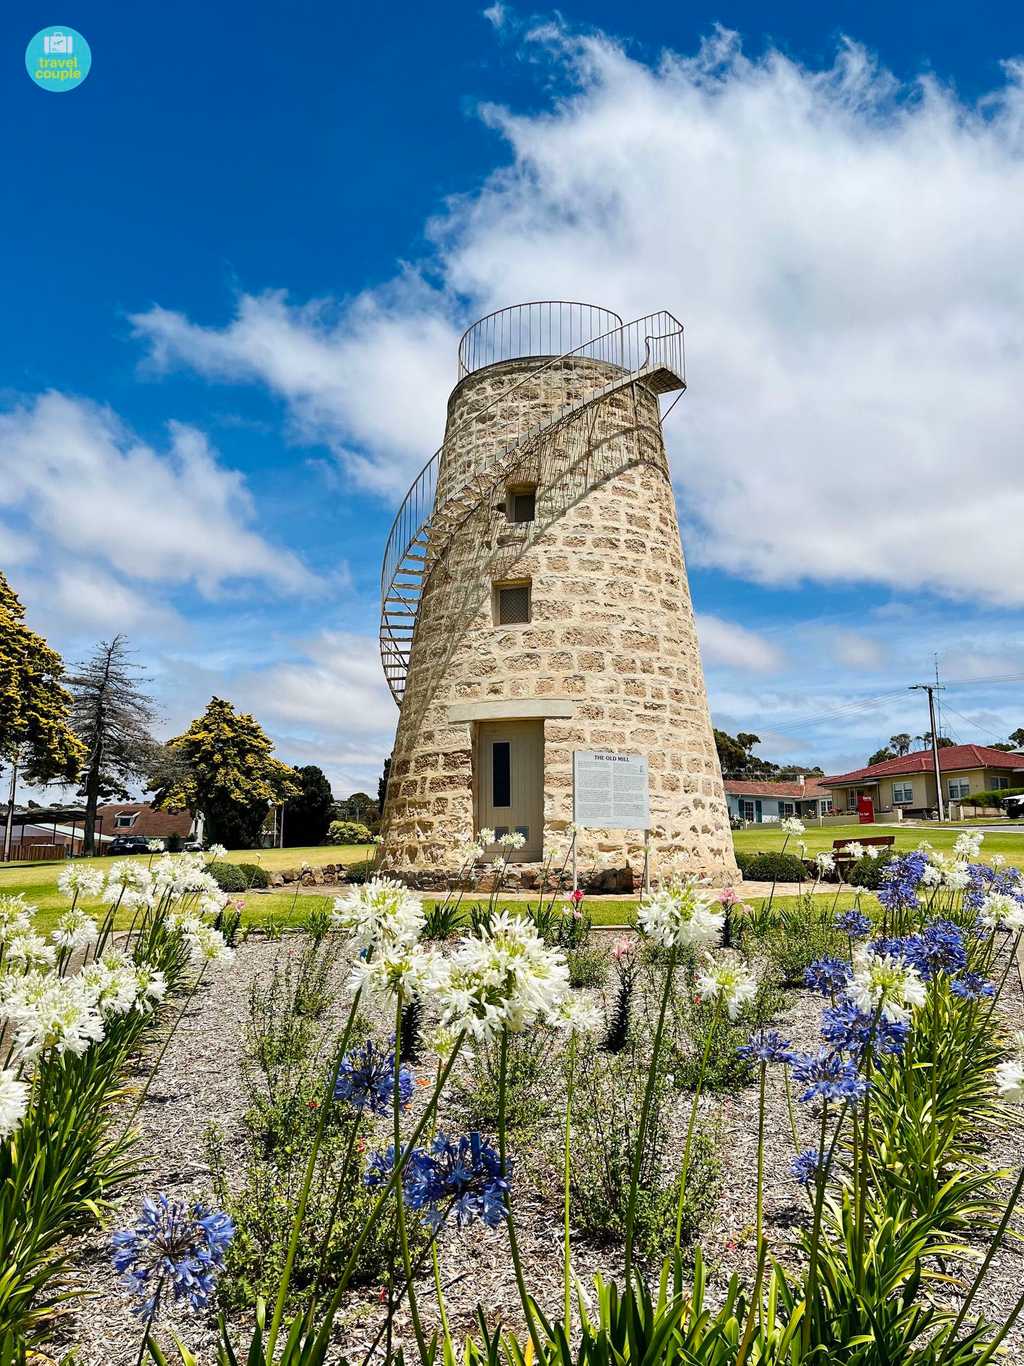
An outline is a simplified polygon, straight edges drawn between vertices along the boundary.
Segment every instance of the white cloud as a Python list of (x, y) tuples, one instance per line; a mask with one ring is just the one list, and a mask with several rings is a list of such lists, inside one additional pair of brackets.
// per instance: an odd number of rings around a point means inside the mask
[(1024, 64), (1007, 63), (1004, 86), (976, 109), (928, 76), (905, 90), (860, 47), (844, 42), (832, 67), (807, 70), (777, 52), (748, 61), (733, 35), (718, 30), (695, 56), (666, 55), (646, 66), (609, 39), (546, 25), (526, 39), (575, 84), (574, 93), (536, 113), (484, 110), (512, 157), (479, 191), (454, 199), (431, 228), (436, 256), (423, 267), (441, 282), (436, 294), (411, 275), (333, 315), (323, 304), (294, 309), (278, 294), (242, 298), (237, 318), (222, 330), (197, 327), (180, 315), (155, 308), (135, 319), (160, 364), (189, 363), (210, 376), (261, 379), (285, 399), (301, 431), (327, 439), (365, 483), (391, 489), (436, 443), (454, 364), (453, 298), (467, 318), (508, 302), (548, 297), (594, 300), (631, 317), (666, 306), (687, 323), (690, 391), (669, 427), (691, 559), (770, 584), (857, 580), (1010, 604), (1024, 603), (1024, 487), (1017, 456), (1024, 279), (1019, 268), (1019, 225), (1024, 207)]
[(763, 636), (737, 624), (709, 614), (697, 614), (697, 626), (703, 660), (708, 665), (720, 665), (756, 673), (778, 672), (784, 667), (785, 657), (782, 651)]
[(54, 551), (98, 562), (136, 582), (193, 583), (208, 595), (233, 582), (258, 578), (290, 591), (310, 588), (314, 581), (292, 553), (275, 548), (250, 528), (254, 506), (242, 475), (219, 464), (201, 431), (178, 423), (169, 423), (169, 450), (163, 454), (134, 436), (108, 408), (52, 391), (0, 415), (0, 505), (9, 505), (31, 525), (37, 539)]
[(273, 668), (242, 675), (238, 680), (239, 694), (277, 722), (336, 735), (393, 734), (398, 713), (383, 678), (376, 639), (352, 633), (327, 631), (305, 645), (303, 658), (295, 662), (279, 662)]
[(885, 664), (887, 657), (885, 649), (880, 641), (855, 631), (843, 629), (835, 631), (832, 635), (829, 644), (831, 656), (839, 664), (847, 668), (863, 670), (879, 669)]
[(411, 273), (377, 295), (364, 294), (342, 309), (322, 302), (293, 307), (281, 291), (239, 298), (237, 316), (224, 330), (196, 326), (181, 314), (157, 306), (132, 318), (137, 335), (148, 341), (152, 365), (162, 371), (185, 363), (212, 379), (262, 382), (288, 403), (297, 439), (326, 442), (363, 485), (396, 494), (440, 445), (446, 396), (454, 381), (459, 331), (445, 319), (443, 300)]

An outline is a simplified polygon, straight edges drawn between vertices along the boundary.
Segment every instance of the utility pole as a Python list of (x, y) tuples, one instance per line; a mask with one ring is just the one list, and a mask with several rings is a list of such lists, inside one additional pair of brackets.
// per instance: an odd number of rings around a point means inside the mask
[(941, 780), (938, 738), (935, 705), (935, 692), (944, 690), (943, 685), (935, 684), (920, 684), (911, 686), (910, 690), (921, 690), (927, 692), (929, 705), (931, 743), (933, 760), (933, 767), (937, 794), (938, 816), (940, 823), (945, 819), (945, 811)]

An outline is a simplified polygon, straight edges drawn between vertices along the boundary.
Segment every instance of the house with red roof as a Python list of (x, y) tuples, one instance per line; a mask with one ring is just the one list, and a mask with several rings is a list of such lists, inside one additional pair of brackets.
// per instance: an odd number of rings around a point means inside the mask
[[(846, 773), (818, 779), (820, 785), (831, 792), (835, 812), (857, 815), (859, 801), (866, 797), (871, 801), (875, 814), (927, 815), (938, 810), (933, 755), (931, 748), (914, 752)], [(969, 744), (944, 747), (938, 750), (943, 796), (946, 804), (960, 802), (974, 794), (1024, 787), (1024, 753), (1010, 753), (984, 746)]]
[(724, 779), (724, 788), (732, 824), (741, 822), (747, 824), (770, 823), (793, 816), (806, 820), (814, 820), (831, 813), (833, 801), (831, 792), (821, 786), (819, 778), (800, 775), (796, 780), (784, 781), (739, 780)]

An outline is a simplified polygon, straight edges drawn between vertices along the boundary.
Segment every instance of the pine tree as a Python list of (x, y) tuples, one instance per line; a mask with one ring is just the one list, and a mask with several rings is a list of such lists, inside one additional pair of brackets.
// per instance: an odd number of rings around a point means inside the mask
[(142, 690), (139, 666), (132, 664), (124, 635), (117, 634), (110, 642), (101, 642), (91, 658), (77, 666), (78, 671), (67, 679), (73, 695), (72, 723), (87, 752), (80, 793), (86, 802), (83, 848), (86, 855), (94, 852), (96, 816), (99, 800), (124, 799), (130, 796), (129, 785), (144, 778), (152, 769), (156, 743), (150, 731), (155, 715), (151, 698)]
[(295, 771), (273, 757), (271, 741), (251, 714), (237, 713), (229, 701), (213, 697), (202, 716), (193, 721), (186, 732), (167, 743), (182, 765), (177, 771), (162, 766), (164, 781), (155, 795), (155, 805), (172, 810), (190, 809), (203, 812), (208, 839), (236, 848), (254, 848), (269, 809), (301, 791)]
[(59, 779), (74, 779), (86, 753), (70, 727), (71, 694), (60, 684), (65, 668), (60, 655), (25, 625), (25, 609), (4, 575), (0, 572), (0, 761), (11, 766), (12, 774), (3, 853), (8, 856), (16, 777), (19, 768), (30, 782), (43, 783)]
[(323, 771), (315, 765), (297, 767), (294, 771), (301, 788), (298, 794), (288, 799), (284, 807), (284, 843), (291, 847), (304, 847), (318, 844), (325, 838), (332, 816), (334, 801), (329, 781)]

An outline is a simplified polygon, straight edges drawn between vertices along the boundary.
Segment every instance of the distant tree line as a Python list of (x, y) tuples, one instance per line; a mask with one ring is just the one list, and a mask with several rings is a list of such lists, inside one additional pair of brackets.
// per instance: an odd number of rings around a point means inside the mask
[(794, 780), (802, 775), (819, 776), (824, 774), (820, 766), (788, 764), (779, 765), (753, 754), (753, 747), (761, 743), (759, 735), (741, 732), (734, 736), (716, 728), (713, 733), (724, 779), (760, 779), (776, 781)]

